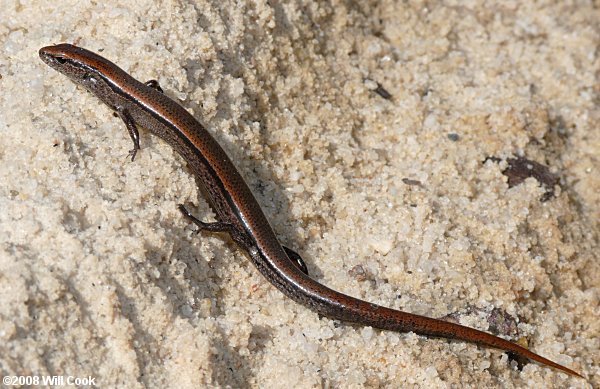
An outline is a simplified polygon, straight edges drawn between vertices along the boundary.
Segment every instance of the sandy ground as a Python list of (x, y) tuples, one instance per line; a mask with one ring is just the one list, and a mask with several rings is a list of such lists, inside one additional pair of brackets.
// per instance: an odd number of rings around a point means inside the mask
[[(0, 33), (0, 371), (2, 375), (94, 377), (97, 387), (222, 387), (303, 388), (586, 387), (587, 383), (533, 363), (519, 364), (504, 353), (465, 343), (376, 330), (331, 321), (289, 301), (257, 273), (240, 249), (220, 236), (196, 235), (175, 209), (183, 201), (207, 221), (214, 216), (180, 157), (163, 142), (142, 132), (142, 150), (133, 164), (125, 158), (131, 145), (123, 125), (98, 101), (43, 64), (36, 55), (40, 46), (67, 41), (102, 53), (141, 80), (157, 78), (164, 89), (203, 122), (231, 156), (251, 186), (282, 242), (303, 254), (313, 277), (333, 288), (376, 303), (428, 316), (445, 317), (522, 342), (538, 353), (583, 373), (593, 385), (600, 386), (600, 127), (600, 10), (589, 1), (547, 1), (525, 7), (516, 1), (503, 2), (335, 1), (150, 2), (0, 1)], [(523, 158), (540, 163), (558, 182), (545, 185), (534, 176), (509, 186), (509, 158)]]

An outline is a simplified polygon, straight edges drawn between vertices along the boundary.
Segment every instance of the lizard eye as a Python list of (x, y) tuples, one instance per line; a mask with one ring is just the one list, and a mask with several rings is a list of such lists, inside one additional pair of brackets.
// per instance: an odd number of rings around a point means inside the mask
[(62, 57), (57, 57), (59, 56), (55, 57), (54, 56), (54, 60), (60, 64), (62, 64), (66, 63), (66, 59)]

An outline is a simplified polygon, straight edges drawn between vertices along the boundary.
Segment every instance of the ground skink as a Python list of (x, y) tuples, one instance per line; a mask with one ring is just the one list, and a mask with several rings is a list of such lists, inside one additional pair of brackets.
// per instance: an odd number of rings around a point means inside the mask
[(134, 145), (130, 153), (133, 160), (139, 148), (138, 126), (144, 128), (161, 138), (179, 152), (202, 184), (215, 211), (218, 222), (206, 223), (194, 217), (180, 204), (180, 210), (186, 218), (197, 225), (201, 230), (215, 232), (228, 232), (234, 241), (246, 251), (257, 268), (271, 283), (287, 296), (326, 317), (392, 331), (413, 332), (423, 335), (465, 341), (503, 350), (560, 370), (574, 376), (582, 377), (579, 373), (536, 354), (519, 345), (479, 330), (440, 320), (390, 309), (345, 295), (326, 287), (309, 277), (305, 264), (297, 253), (281, 245), (260, 207), (244, 180), (224, 151), (204, 127), (180, 105), (165, 95), (155, 81), (150, 81), (145, 84), (138, 81), (107, 59), (85, 49), (68, 44), (61, 44), (40, 49), (39, 54), (44, 62), (94, 94), (112, 109), (123, 120)]

